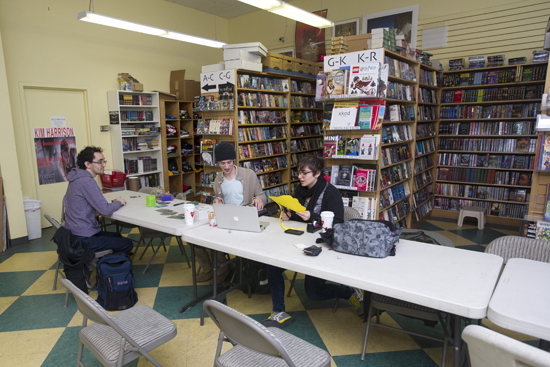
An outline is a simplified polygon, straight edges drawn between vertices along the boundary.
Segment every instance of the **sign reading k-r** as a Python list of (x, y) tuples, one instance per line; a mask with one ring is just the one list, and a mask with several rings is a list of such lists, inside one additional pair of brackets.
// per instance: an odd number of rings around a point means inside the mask
[(370, 62), (377, 62), (384, 63), (383, 53), (383, 49), (381, 48), (379, 49), (367, 50), (354, 52), (350, 53), (326, 56), (324, 60), (324, 71), (326, 72), (339, 69), (343, 67)]

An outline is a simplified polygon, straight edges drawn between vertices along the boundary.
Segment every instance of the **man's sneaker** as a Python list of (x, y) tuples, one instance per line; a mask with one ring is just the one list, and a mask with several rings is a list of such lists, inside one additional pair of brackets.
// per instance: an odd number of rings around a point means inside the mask
[(357, 315), (362, 316), (364, 312), (363, 307), (363, 299), (364, 299), (362, 291), (356, 288), (351, 288), (353, 289), (353, 293), (351, 297), (349, 299), (349, 303), (353, 305), (357, 310)]
[(266, 327), (270, 327), (283, 328), (291, 325), (292, 323), (292, 317), (288, 314), (285, 312), (273, 312), (269, 318), (261, 322)]

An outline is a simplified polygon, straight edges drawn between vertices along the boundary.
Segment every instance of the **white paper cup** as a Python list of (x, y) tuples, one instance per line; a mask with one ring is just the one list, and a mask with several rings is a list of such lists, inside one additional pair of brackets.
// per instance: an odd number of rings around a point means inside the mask
[(185, 223), (188, 224), (192, 224), (194, 221), (195, 209), (195, 205), (193, 204), (184, 204), (183, 206), (185, 217)]
[(321, 219), (322, 233), (326, 233), (327, 229), (332, 228), (333, 221), (334, 217), (334, 213), (330, 211), (324, 211), (320, 213)]

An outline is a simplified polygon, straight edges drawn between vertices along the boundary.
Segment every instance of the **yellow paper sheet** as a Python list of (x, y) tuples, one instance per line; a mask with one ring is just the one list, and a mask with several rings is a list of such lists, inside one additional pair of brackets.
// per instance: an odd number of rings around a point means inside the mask
[(269, 196), (271, 199), (280, 205), (296, 212), (305, 212), (306, 208), (302, 205), (301, 205), (297, 199), (289, 195), (283, 195), (281, 196), (276, 197), (272, 196)]

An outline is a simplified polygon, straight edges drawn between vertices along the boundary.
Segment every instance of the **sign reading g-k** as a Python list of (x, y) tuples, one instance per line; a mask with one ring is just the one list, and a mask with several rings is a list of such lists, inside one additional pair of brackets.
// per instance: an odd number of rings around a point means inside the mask
[(370, 62), (377, 62), (384, 63), (383, 52), (383, 48), (378, 49), (368, 50), (354, 52), (350, 53), (326, 56), (324, 60), (324, 72), (340, 69), (342, 67)]

